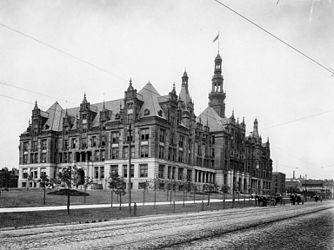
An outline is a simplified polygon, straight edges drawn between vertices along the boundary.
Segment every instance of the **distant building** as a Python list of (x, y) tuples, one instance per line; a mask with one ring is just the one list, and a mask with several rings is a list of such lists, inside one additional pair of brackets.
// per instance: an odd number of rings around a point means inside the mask
[(309, 179), (303, 179), (305, 180), (301, 180), (302, 188), (304, 190), (310, 193), (314, 192), (315, 193), (322, 194), (327, 198), (332, 198), (333, 196), (334, 182), (333, 180), (329, 180)]
[(286, 190), (286, 192), (291, 193), (299, 192), (302, 191), (302, 187), (301, 180), (293, 178), (286, 178), (285, 186)]
[(286, 192), (286, 188), (285, 184), (286, 180), (286, 175), (284, 173), (278, 172), (273, 172), (272, 175), (272, 192), (275, 194), (282, 194)]
[(165, 183), (172, 181), (181, 185), (184, 180), (194, 183), (200, 189), (206, 184), (226, 185), (235, 190), (243, 192), (269, 193), (271, 189), (272, 171), (272, 164), (269, 139), (263, 143), (258, 130), (258, 122), (255, 118), (252, 135), (246, 136), (246, 127), (244, 119), (240, 122), (232, 114), (229, 118), (225, 116), (225, 93), (223, 89), (222, 60), (219, 53), (214, 62), (214, 70), (209, 97), (209, 106), (197, 117), (194, 112), (194, 103), (189, 92), (187, 71), (181, 78), (181, 89), (178, 96), (174, 86), (167, 95), (160, 95), (149, 81), (139, 92), (133, 87), (131, 80), (123, 98), (94, 104), (90, 104), (85, 95), (79, 107), (64, 109), (56, 102), (47, 111), (42, 111), (36, 103), (32, 113), (32, 118), (27, 130), (20, 135), (20, 164), (19, 187), (39, 187), (38, 183), (28, 179), (37, 180), (44, 172), (53, 179), (62, 168), (75, 165), (79, 170), (79, 178), (82, 182), (86, 176), (91, 177), (94, 182), (106, 187), (108, 176), (114, 170), (121, 176), (127, 178), (129, 164), (128, 159), (130, 153), (132, 158), (130, 171), (133, 189), (142, 188), (146, 180), (158, 178)]

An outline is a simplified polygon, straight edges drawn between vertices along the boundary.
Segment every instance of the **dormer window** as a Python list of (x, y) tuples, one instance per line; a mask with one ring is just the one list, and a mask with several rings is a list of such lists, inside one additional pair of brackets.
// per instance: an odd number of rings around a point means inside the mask
[(149, 109), (145, 109), (144, 112), (145, 117), (146, 116), (150, 114), (150, 110)]
[(162, 110), (159, 110), (158, 113), (158, 115), (162, 117), (163, 115)]
[(118, 120), (120, 119), (120, 114), (118, 112), (115, 116), (115, 119)]

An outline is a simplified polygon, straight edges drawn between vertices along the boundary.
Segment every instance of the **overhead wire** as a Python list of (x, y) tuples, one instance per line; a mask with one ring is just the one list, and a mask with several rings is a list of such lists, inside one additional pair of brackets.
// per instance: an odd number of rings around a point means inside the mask
[(263, 31), (267, 34), (284, 44), (293, 50), (301, 55), (314, 63), (323, 69), (327, 71), (332, 75), (334, 74), (334, 72), (331, 68), (326, 66), (315, 59), (309, 56), (305, 53), (303, 52), (299, 49), (290, 44), (271, 32), (253, 21), (244, 15), (235, 10), (227, 5), (221, 1), (217, 0), (212, 0), (214, 1), (240, 17), (253, 25)]
[(1, 23), (0, 22), (0, 26), (1, 26), (12, 32), (16, 33), (34, 41), (42, 45), (58, 52), (62, 54), (72, 58), (80, 62), (90, 66), (100, 71), (123, 80), (125, 80), (123, 77), (117, 74), (111, 72), (97, 65), (70, 53), (62, 49), (56, 47), (33, 36), (19, 30), (13, 28), (5, 24)]

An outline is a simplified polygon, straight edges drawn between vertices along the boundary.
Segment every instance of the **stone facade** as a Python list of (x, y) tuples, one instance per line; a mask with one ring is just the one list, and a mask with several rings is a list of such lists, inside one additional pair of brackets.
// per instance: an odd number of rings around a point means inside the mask
[(19, 187), (38, 187), (39, 183), (32, 181), (40, 178), (41, 172), (45, 172), (50, 178), (54, 178), (60, 169), (70, 166), (76, 166), (79, 170), (79, 179), (88, 176), (96, 183), (106, 187), (110, 171), (117, 171), (122, 177), (127, 178), (129, 161), (129, 144), (131, 155), (131, 181), (134, 189), (141, 188), (145, 181), (157, 178), (167, 181), (189, 181), (202, 188), (205, 183), (227, 185), (232, 189), (247, 192), (255, 191), (261, 193), (269, 191), (272, 171), (269, 142), (263, 143), (257, 129), (257, 119), (251, 136), (245, 136), (246, 127), (244, 120), (240, 123), (233, 115), (229, 118), (225, 118), (225, 94), (223, 90), (223, 80), (220, 54), (215, 58), (215, 67), (208, 108), (197, 117), (194, 112), (194, 104), (188, 89), (189, 79), (187, 73), (183, 73), (180, 92), (178, 96), (174, 86), (168, 95), (160, 95), (149, 81), (139, 92), (134, 88), (131, 79), (122, 99), (90, 104), (85, 95), (79, 107), (64, 109), (56, 102), (47, 111), (42, 111), (36, 103), (32, 113), (32, 119), (26, 131), (20, 135), (20, 164)]
[(272, 193), (275, 194), (282, 194), (286, 193), (285, 180), (286, 182), (286, 175), (284, 173), (278, 172), (273, 172), (272, 175)]

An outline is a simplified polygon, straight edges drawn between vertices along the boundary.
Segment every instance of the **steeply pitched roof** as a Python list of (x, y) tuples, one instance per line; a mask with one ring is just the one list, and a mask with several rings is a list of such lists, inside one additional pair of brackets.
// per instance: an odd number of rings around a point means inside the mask
[(184, 103), (186, 105), (190, 102), (192, 102), (192, 100), (190, 96), (189, 92), (186, 86), (182, 85), (180, 92), (179, 97)]
[(202, 123), (204, 124), (208, 123), (208, 125), (210, 129), (210, 131), (222, 131), (224, 125), (229, 123), (229, 118), (224, 118), (220, 117), (214, 109), (210, 107), (207, 107), (197, 118), (198, 123), (201, 120)]
[[(141, 116), (156, 116), (160, 115), (158, 113), (161, 109), (164, 118), (165, 116), (159, 102), (160, 95), (150, 82), (148, 82), (139, 92), (139, 93), (143, 98), (144, 102), (141, 108), (140, 113)], [(145, 109), (146, 111), (148, 110), (149, 111), (149, 115), (145, 115)]]
[(48, 130), (58, 131), (62, 129), (62, 124), (63, 120), (62, 117), (63, 117), (65, 113), (63, 109), (58, 102), (56, 102), (45, 112), (48, 113), (48, 120), (46, 121), (46, 125), (48, 125)]

